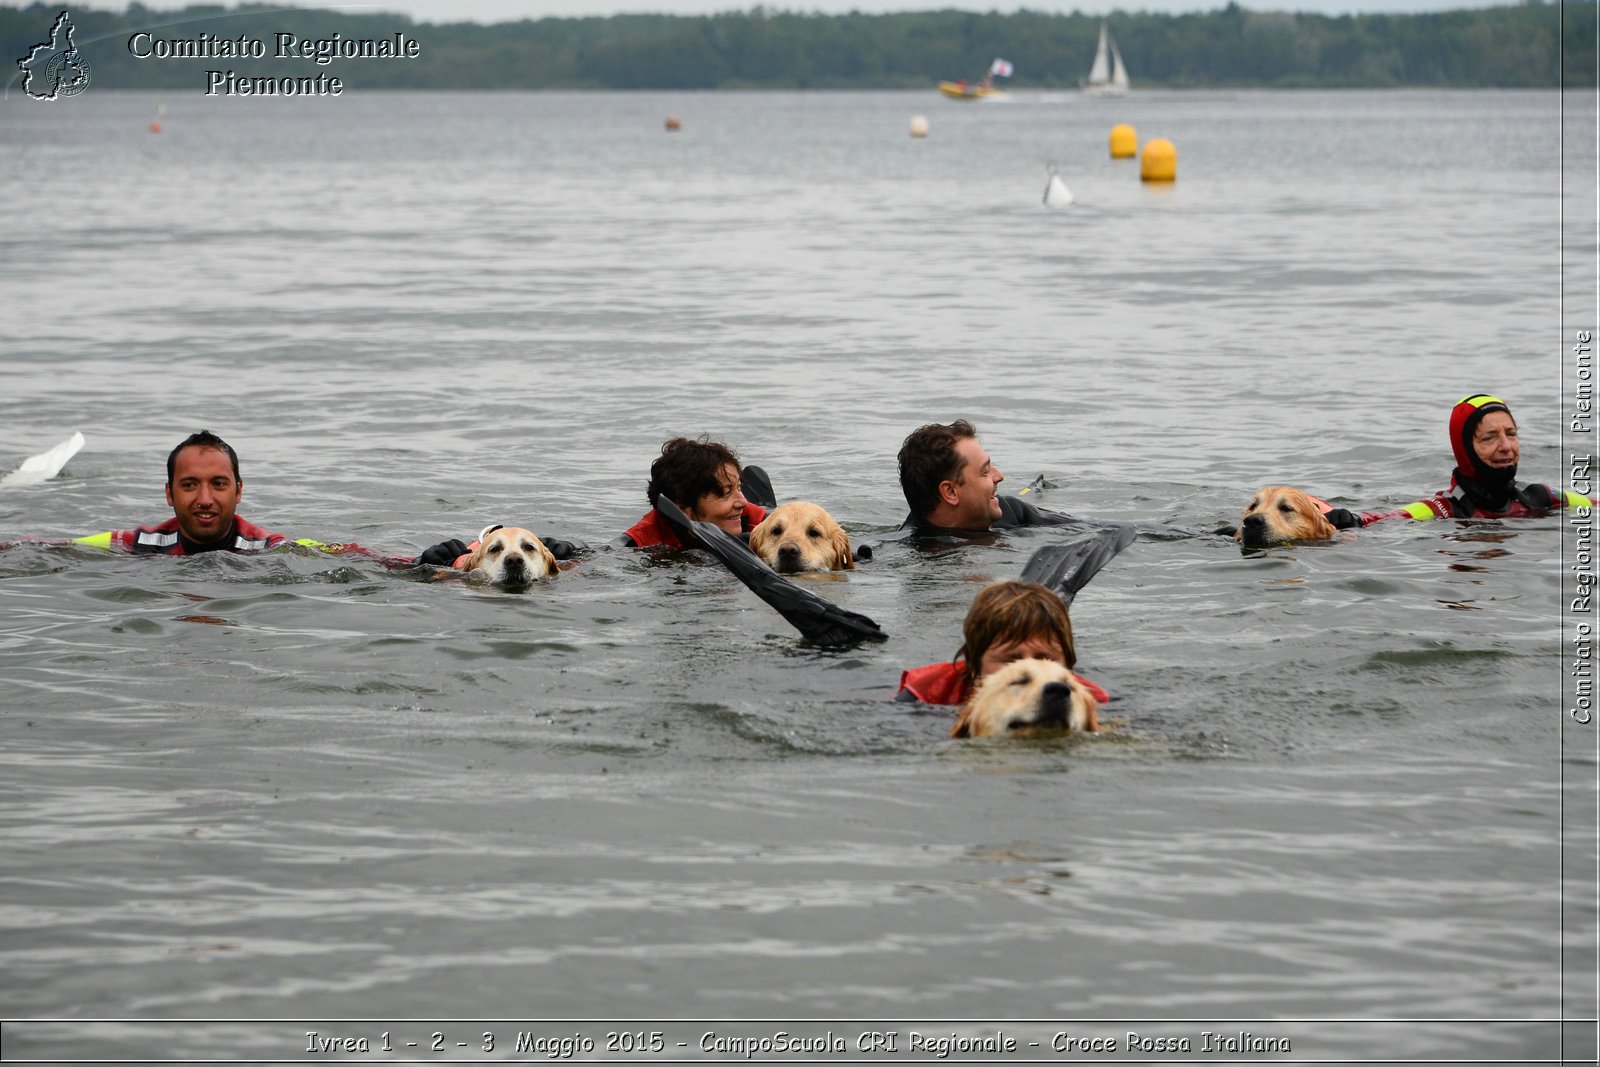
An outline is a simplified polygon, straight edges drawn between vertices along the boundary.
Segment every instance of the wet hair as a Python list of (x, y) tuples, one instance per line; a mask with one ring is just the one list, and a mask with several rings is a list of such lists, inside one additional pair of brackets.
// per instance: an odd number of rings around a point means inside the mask
[(902, 490), (914, 517), (925, 518), (939, 505), (939, 485), (947, 480), (962, 484), (963, 459), (956, 449), (960, 440), (977, 437), (975, 427), (963, 418), (948, 424), (930, 424), (920, 427), (907, 436), (898, 454), (899, 474)]
[(957, 659), (965, 659), (967, 682), (975, 685), (983, 657), (992, 645), (1041, 638), (1059, 645), (1067, 668), (1075, 668), (1076, 656), (1071, 622), (1066, 604), (1054, 591), (1036, 582), (1009, 580), (990, 584), (975, 596), (963, 624), (964, 642), (957, 654)]
[(235, 481), (241, 481), (237, 454), (234, 449), (218, 436), (208, 430), (202, 429), (186, 438), (171, 450), (167, 459), (167, 484), (171, 485), (174, 477), (176, 457), (184, 448), (193, 446), (216, 449), (225, 452), (230, 460)]
[(738, 456), (725, 445), (703, 436), (698, 439), (678, 437), (665, 442), (660, 456), (652, 463), (646, 492), (650, 506), (654, 509), (661, 494), (688, 511), (705, 494), (722, 494), (726, 487), (722, 477), (725, 468), (730, 465), (739, 470)]

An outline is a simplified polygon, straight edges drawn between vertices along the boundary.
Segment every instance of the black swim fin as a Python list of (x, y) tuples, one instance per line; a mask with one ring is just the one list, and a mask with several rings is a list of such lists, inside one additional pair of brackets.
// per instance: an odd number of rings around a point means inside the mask
[(741, 471), (741, 492), (747, 501), (769, 510), (778, 506), (770, 479), (764, 469), (750, 464)]
[(739, 538), (710, 523), (690, 519), (663, 494), (658, 499), (656, 508), (682, 535), (686, 543), (710, 552), (761, 599), (776, 610), (806, 638), (822, 647), (847, 647), (865, 639), (882, 640), (887, 636), (871, 618), (847, 610), (779, 576)]
[(1069, 606), (1076, 594), (1108, 562), (1136, 539), (1136, 530), (1131, 526), (1117, 526), (1100, 531), (1093, 537), (1071, 543), (1045, 545), (1035, 551), (1024, 566), (1019, 580), (1037, 582), (1057, 592)]

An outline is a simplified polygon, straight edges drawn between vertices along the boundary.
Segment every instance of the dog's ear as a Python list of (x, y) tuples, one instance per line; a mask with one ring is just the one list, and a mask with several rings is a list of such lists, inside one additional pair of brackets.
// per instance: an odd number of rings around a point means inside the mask
[(546, 545), (541, 541), (535, 541), (538, 551), (546, 566), (547, 576), (553, 578), (559, 574), (559, 561)]
[(1320, 500), (1302, 492), (1297, 492), (1294, 498), (1295, 505), (1304, 521), (1308, 539), (1328, 540), (1334, 537), (1337, 531), (1324, 515)]
[(1087, 708), (1083, 728), (1083, 732), (1098, 732), (1098, 719), (1097, 715), (1098, 703), (1091, 695), (1085, 693), (1084, 703)]
[(856, 569), (852, 550), (847, 532), (835, 523), (832, 539), (832, 544), (835, 557), (836, 569), (845, 569), (852, 570)]
[(759, 556), (763, 554), (770, 536), (770, 528), (767, 521), (765, 519), (751, 531), (747, 543), (750, 550)]
[(971, 705), (965, 706), (952, 728), (949, 736), (954, 739), (971, 737)]

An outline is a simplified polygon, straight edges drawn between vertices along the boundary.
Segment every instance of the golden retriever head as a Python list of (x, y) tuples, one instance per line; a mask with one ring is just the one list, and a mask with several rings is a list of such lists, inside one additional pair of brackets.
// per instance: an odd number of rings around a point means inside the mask
[(1245, 548), (1261, 548), (1296, 541), (1330, 540), (1338, 531), (1325, 517), (1318, 501), (1299, 489), (1285, 486), (1269, 486), (1259, 489), (1243, 512), (1235, 537)]
[(811, 502), (793, 501), (774, 508), (750, 534), (749, 547), (779, 573), (855, 569), (848, 535), (825, 509)]
[(536, 580), (556, 575), (558, 566), (556, 558), (537, 536), (526, 529), (491, 525), (481, 533), (476, 546), (461, 566), (463, 571), (483, 573), (495, 585), (513, 587), (527, 586)]
[(950, 734), (954, 738), (994, 735), (1027, 736), (1066, 731), (1097, 732), (1097, 701), (1069, 669), (1051, 660), (1030, 658), (1016, 660), (985, 677), (964, 707)]

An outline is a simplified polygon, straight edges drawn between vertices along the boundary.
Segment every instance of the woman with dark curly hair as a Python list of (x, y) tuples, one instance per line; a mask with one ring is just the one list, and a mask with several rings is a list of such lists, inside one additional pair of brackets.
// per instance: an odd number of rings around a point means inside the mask
[[(621, 544), (632, 547), (680, 549), (686, 547), (676, 532), (655, 507), (663, 494), (692, 519), (712, 523), (736, 535), (745, 535), (766, 516), (765, 508), (747, 501), (741, 482), (741, 471), (737, 455), (727, 446), (703, 436), (698, 439), (679, 437), (666, 441), (659, 456), (652, 464), (646, 494), (652, 509), (624, 533)], [(761, 473), (755, 468), (749, 468), (749, 473)]]

